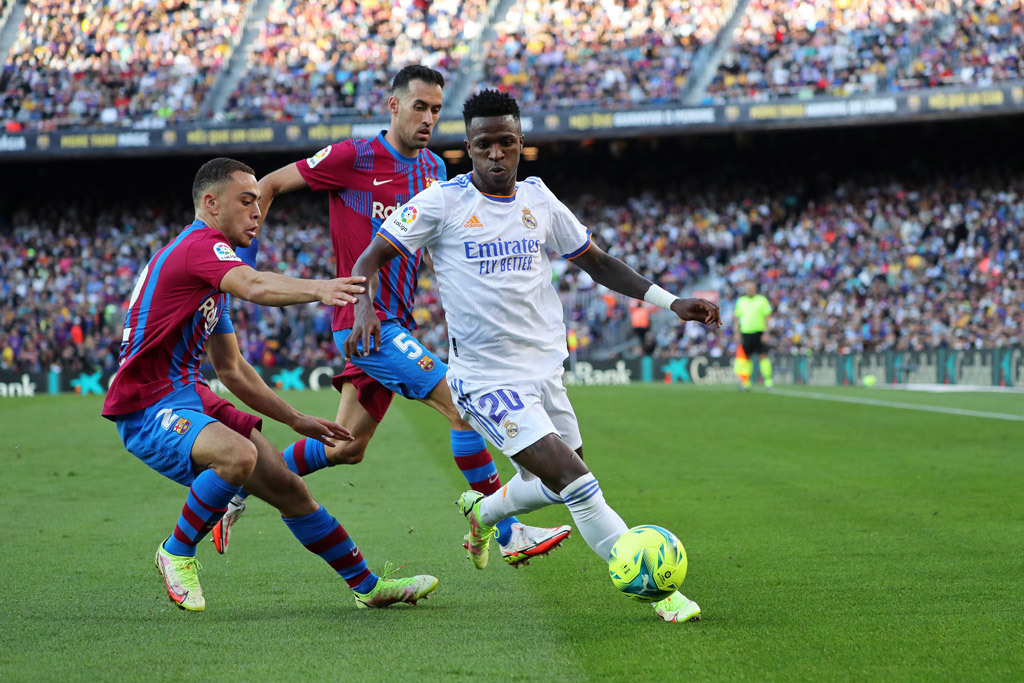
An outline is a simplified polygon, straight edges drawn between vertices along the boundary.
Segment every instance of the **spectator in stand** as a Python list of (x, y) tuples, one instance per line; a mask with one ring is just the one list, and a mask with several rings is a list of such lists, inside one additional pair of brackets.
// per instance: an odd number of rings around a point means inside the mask
[[(28, 9), (0, 75), (0, 115), (5, 133), (50, 131), (78, 126), (156, 128), (202, 120), (204, 102), (241, 40), (243, 23), (255, 0), (108, 0), (28, 0)], [(806, 0), (750, 0), (705, 97), (713, 102), (881, 93), (951, 85), (984, 86), (1024, 79), (1024, 10), (1020, 0), (843, 0), (829, 3)], [(338, 116), (368, 116), (382, 109), (393, 75), (405, 64), (421, 63), (440, 70), (452, 85), (478, 62), (469, 54), (488, 26), (495, 3), (484, 0), (307, 1), (273, 0), (249, 53), (249, 64), (223, 111), (212, 113), (217, 121), (327, 121)], [(482, 86), (509, 91), (529, 110), (581, 107), (623, 108), (682, 101), (691, 86), (691, 70), (711, 56), (736, 5), (735, 0), (634, 0), (626, 4), (609, 0), (516, 0), (502, 21), (492, 24), (497, 37), (481, 48)]]
[(439, 70), (450, 82), (468, 53), (470, 42), (481, 35), (487, 0), (460, 2), (456, 0), (398, 0), (394, 2), (275, 0), (250, 54), (249, 68), (232, 95), (224, 116), (228, 119), (256, 119), (316, 122), (347, 114), (372, 115), (381, 111), (389, 96), (392, 77), (409, 63), (420, 63)]
[[(591, 187), (567, 203), (613, 255), (671, 291), (682, 291), (703, 277), (721, 280), (720, 301), (735, 301), (744, 282), (754, 279), (775, 308), (772, 324), (773, 351), (780, 355), (820, 352), (988, 348), (1020, 344), (1024, 336), (1024, 266), (1020, 255), (1024, 230), (1024, 176), (992, 177), (979, 173), (953, 181), (934, 174), (925, 180), (898, 182), (896, 175), (845, 182), (795, 203), (783, 202), (741, 180), (713, 189), (677, 186), (618, 199), (614, 187)], [(162, 205), (159, 201), (124, 202), (100, 208), (86, 200), (17, 211), (0, 231), (0, 370), (43, 373), (53, 368), (72, 375), (116, 369), (124, 310), (136, 274), (151, 254), (189, 221), (185, 206), (161, 213), (145, 207)], [(341, 364), (330, 335), (330, 311), (316, 304), (275, 310), (237, 302), (233, 309), (243, 353), (251, 362), (285, 369), (299, 365)], [(308, 203), (284, 201), (264, 226), (266, 248), (260, 251), (258, 267), (297, 277), (326, 278), (335, 271), (329, 245), (326, 210)], [(555, 279), (567, 318), (578, 333), (580, 357), (629, 349), (633, 334), (624, 301), (602, 295), (587, 275), (555, 260)], [(723, 333), (707, 336), (696, 326), (681, 327), (655, 314), (650, 321), (655, 357), (730, 356), (739, 340)], [(432, 272), (424, 268), (414, 314), (422, 330), (421, 341), (446, 359), (447, 334)]]
[(942, 22), (938, 29), (925, 35), (920, 52), (901, 76), (901, 86), (905, 88), (950, 85), (966, 85), (989, 86), (999, 82), (1024, 79), (1024, 65), (1021, 58), (1024, 53), (1024, 8), (1019, 0), (984, 0), (980, 2), (955, 2), (949, 20)]
[(952, 85), (984, 85), (1023, 78), (1020, 55), (1024, 52), (1024, 21), (1019, 0), (941, 0), (929, 3), (900, 0), (841, 0), (832, 4), (805, 0), (751, 0), (707, 94), (716, 101), (765, 100), (786, 97), (808, 98), (818, 95), (841, 96)]
[(593, 2), (518, 0), (496, 29), (497, 37), (487, 48), (482, 87), (494, 87), (510, 93), (527, 109), (590, 105), (616, 109), (642, 103), (679, 102), (688, 83), (687, 76), (698, 49), (712, 43), (731, 14), (734, 3), (702, 0), (686, 3), (670, 0), (640, 0), (625, 4), (608, 0)]
[(29, 130), (50, 130), (72, 126), (158, 127), (199, 118), (202, 100), (241, 37), (241, 21), (250, 0), (212, 0), (195, 4), (180, 0), (107, 0), (31, 0), (0, 78), (0, 116)]

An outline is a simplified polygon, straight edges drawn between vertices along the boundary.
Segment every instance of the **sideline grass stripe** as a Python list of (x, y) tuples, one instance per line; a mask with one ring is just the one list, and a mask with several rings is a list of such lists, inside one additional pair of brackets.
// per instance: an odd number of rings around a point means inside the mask
[(890, 401), (808, 392), (789, 391), (780, 389), (776, 389), (772, 392), (777, 395), (801, 398), (809, 398), (890, 408), (898, 408), (928, 412), (933, 412), (965, 416), (1024, 422), (1024, 416), (1000, 413), (926, 405), (914, 404)]

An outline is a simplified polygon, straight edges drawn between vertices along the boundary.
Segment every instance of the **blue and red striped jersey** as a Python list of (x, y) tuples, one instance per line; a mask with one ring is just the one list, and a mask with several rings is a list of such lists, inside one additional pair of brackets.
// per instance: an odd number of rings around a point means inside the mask
[[(373, 239), (384, 219), (431, 183), (448, 179), (443, 159), (425, 148), (415, 157), (402, 156), (385, 139), (386, 130), (374, 138), (345, 140), (326, 147), (310, 158), (298, 161), (295, 166), (312, 190), (329, 192), (329, 221), (338, 277), (349, 276), (356, 261)], [(418, 250), (412, 259), (394, 258), (380, 270), (378, 291), (373, 303), (379, 320), (395, 319), (411, 330), (416, 328), (412, 313), (417, 284), (417, 272), (422, 259)], [(334, 310), (333, 331), (351, 329), (354, 319), (353, 306), (344, 306)]]
[(126, 315), (120, 355), (120, 365), (107, 394), (102, 414), (108, 418), (146, 408), (176, 389), (195, 383), (207, 384), (199, 370), (206, 342), (211, 333), (232, 333), (234, 329), (227, 314), (228, 295), (219, 290), (221, 280), (228, 271), (243, 264), (222, 233), (197, 219), (183, 230), (174, 241), (159, 250), (142, 271), (133, 290)]

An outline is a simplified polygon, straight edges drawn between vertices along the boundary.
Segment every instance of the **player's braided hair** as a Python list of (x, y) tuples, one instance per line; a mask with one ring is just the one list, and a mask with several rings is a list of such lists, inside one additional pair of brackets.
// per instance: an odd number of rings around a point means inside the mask
[(409, 65), (402, 68), (395, 76), (392, 83), (392, 94), (396, 94), (401, 90), (407, 90), (410, 82), (413, 80), (419, 80), (427, 84), (436, 84), (443, 89), (445, 80), (440, 72), (426, 66), (420, 65)]
[(219, 157), (202, 164), (195, 177), (192, 190), (192, 196), (195, 208), (199, 206), (205, 193), (214, 188), (218, 189), (231, 179), (233, 172), (240, 171), (255, 176), (254, 170), (242, 162), (229, 158)]
[(475, 94), (466, 100), (463, 109), (464, 122), (468, 126), (472, 119), (478, 117), (504, 116), (509, 115), (518, 121), (520, 117), (520, 111), (516, 100), (507, 93), (496, 90), (486, 89)]

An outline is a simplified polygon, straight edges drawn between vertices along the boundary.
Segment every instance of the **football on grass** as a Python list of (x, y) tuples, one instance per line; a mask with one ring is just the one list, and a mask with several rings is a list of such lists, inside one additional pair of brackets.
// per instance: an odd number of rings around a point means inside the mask
[(609, 562), (609, 571), (613, 584), (628, 597), (647, 602), (654, 602), (667, 598), (682, 585), (687, 569), (687, 557), (684, 547), (669, 530), (654, 525), (642, 525), (631, 528), (617, 540), (611, 551)]

